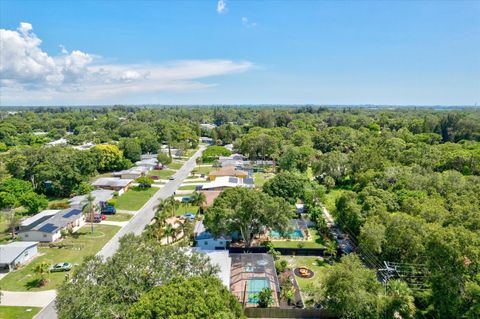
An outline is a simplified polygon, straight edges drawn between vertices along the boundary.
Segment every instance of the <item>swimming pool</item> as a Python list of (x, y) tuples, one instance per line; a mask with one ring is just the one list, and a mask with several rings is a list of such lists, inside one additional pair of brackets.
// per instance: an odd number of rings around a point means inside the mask
[(257, 304), (258, 302), (258, 298), (257, 294), (265, 288), (269, 288), (270, 287), (269, 282), (267, 279), (263, 278), (258, 278), (254, 279), (248, 279), (247, 281), (247, 285), (248, 303), (251, 304)]
[(280, 232), (273, 230), (270, 231), (270, 237), (272, 237), (274, 239), (288, 238), (295, 239), (300, 239), (304, 238), (303, 232), (300, 229), (296, 229), (292, 231), (287, 233), (285, 237), (282, 236)]

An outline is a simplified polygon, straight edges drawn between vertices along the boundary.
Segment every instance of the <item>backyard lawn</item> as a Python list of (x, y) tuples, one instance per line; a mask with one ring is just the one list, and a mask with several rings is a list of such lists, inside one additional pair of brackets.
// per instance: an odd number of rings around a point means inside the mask
[(313, 228), (309, 228), (310, 240), (272, 240), (271, 242), (274, 247), (281, 248), (323, 248), (325, 247), (323, 238), (319, 235), (317, 230)]
[(303, 300), (306, 301), (311, 298), (309, 298), (306, 293), (311, 286), (316, 287), (321, 287), (324, 276), (326, 271), (330, 266), (322, 257), (312, 256), (281, 256), (280, 259), (287, 260), (289, 267), (293, 269), (299, 267), (306, 267), (313, 271), (315, 275), (311, 278), (307, 279), (296, 276), (296, 279), (302, 293)]
[(0, 306), (0, 319), (31, 319), (35, 315), (41, 310), (41, 308), (33, 307), (28, 307), (8, 306)]
[(166, 166), (170, 169), (176, 170), (180, 169), (183, 165), (185, 163), (177, 162), (173, 162), (169, 164)]
[(262, 187), (266, 181), (267, 180), (275, 175), (268, 173), (256, 172), (258, 173), (254, 173), (253, 177), (255, 186), (260, 187)]
[(177, 189), (180, 190), (195, 190), (198, 185), (184, 185), (182, 186), (181, 186)]
[[(17, 270), (10, 273), (0, 281), (0, 285), (4, 290), (17, 291), (35, 291), (55, 289), (63, 282), (66, 272), (48, 273), (47, 276), (48, 283), (39, 289), (37, 286), (37, 277), (33, 271), (34, 267), (38, 264), (44, 262), (50, 265), (61, 262), (68, 262), (74, 265), (74, 268), (81, 264), (85, 256), (94, 255), (109, 241), (120, 228), (116, 226), (94, 224), (94, 233), (90, 234), (90, 225), (86, 225), (79, 230), (74, 234), (60, 242), (67, 246), (63, 248), (57, 248), (39, 247), (39, 253), (43, 255), (37, 257), (29, 264)], [(69, 273), (73, 273), (73, 268)]]
[(135, 211), (140, 209), (140, 208), (160, 189), (156, 187), (146, 188), (133, 187), (119, 197), (118, 196), (116, 208), (122, 210)]
[(198, 210), (198, 206), (196, 206), (189, 204), (185, 205), (183, 204), (176, 210), (175, 214), (176, 216), (180, 216), (186, 213), (192, 213), (196, 214)]
[(106, 215), (106, 220), (109, 221), (116, 221), (120, 222), (127, 221), (131, 219), (133, 215), (132, 214), (124, 213), (117, 213), (113, 215)]
[(157, 176), (162, 179), (166, 179), (173, 175), (175, 172), (176, 171), (165, 169), (167, 170), (152, 170), (148, 172), (148, 175), (151, 176)]

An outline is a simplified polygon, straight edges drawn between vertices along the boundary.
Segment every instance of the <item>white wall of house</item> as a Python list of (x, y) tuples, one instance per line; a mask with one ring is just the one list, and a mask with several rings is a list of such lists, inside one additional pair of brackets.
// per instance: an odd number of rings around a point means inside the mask
[(227, 242), (225, 239), (215, 239), (211, 238), (209, 239), (202, 239), (197, 241), (197, 247), (202, 250), (214, 250), (220, 248), (226, 248)]
[(58, 231), (51, 233), (34, 230), (28, 230), (30, 231), (26, 231), (19, 233), (19, 236), (22, 241), (30, 241), (49, 242), (53, 242), (57, 240), (61, 237), (61, 233), (59, 229)]
[(34, 245), (34, 246), (27, 248), (22, 254), (17, 257), (13, 263), (13, 265), (22, 264), (24, 264), (36, 256), (38, 253), (37, 245)]

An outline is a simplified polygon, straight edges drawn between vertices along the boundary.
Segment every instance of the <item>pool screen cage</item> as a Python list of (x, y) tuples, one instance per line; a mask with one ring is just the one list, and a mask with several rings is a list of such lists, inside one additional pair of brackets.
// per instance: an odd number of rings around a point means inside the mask
[(271, 255), (264, 253), (245, 253), (241, 254), (230, 254), (232, 262), (231, 265), (231, 291), (245, 307), (252, 306), (256, 306), (256, 302), (252, 304), (252, 294), (258, 293), (257, 289), (259, 281), (264, 281), (265, 287), (269, 287), (272, 291), (274, 299), (274, 304), (271, 306), (278, 306), (278, 302), (280, 293), (280, 287), (273, 258)]
[(290, 222), (290, 227), (293, 229), (299, 229), (304, 230), (308, 229), (308, 221), (303, 219), (291, 219)]

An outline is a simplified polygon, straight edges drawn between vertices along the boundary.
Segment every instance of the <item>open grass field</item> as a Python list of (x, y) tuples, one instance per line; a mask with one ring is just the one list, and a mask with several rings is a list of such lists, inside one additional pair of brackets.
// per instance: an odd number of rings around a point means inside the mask
[(131, 219), (133, 215), (126, 213), (117, 213), (113, 215), (106, 215), (106, 220), (109, 221), (116, 221), (120, 222), (127, 221)]
[(274, 247), (281, 248), (324, 248), (325, 244), (322, 237), (319, 235), (317, 230), (309, 227), (310, 240), (279, 240), (277, 241), (273, 240), (271, 241)]
[(148, 175), (151, 176), (157, 176), (162, 179), (167, 179), (175, 173), (175, 171), (166, 169), (167, 170), (152, 170), (148, 172)]
[(8, 306), (0, 306), (0, 319), (30, 319), (38, 313), (41, 309), (42, 308), (32, 307), (28, 307)]
[(166, 166), (170, 169), (176, 170), (180, 169), (183, 165), (185, 163), (177, 162), (173, 162), (169, 164)]
[(254, 173), (253, 177), (255, 186), (260, 187), (262, 187), (266, 181), (270, 178), (274, 176), (275, 175), (271, 173), (267, 173), (257, 172), (258, 173)]
[(146, 188), (133, 187), (119, 197), (118, 196), (116, 208), (122, 210), (135, 211), (140, 209), (140, 208), (160, 189), (156, 187)]
[[(100, 225), (94, 224), (94, 233), (90, 234), (90, 225), (86, 225), (80, 229), (74, 234), (64, 239), (61, 243), (68, 246), (64, 248), (57, 248), (39, 247), (39, 253), (43, 255), (37, 257), (27, 265), (15, 271), (11, 272), (0, 281), (0, 285), (4, 290), (17, 291), (37, 291), (55, 289), (63, 282), (66, 272), (51, 273), (47, 274), (48, 283), (42, 287), (37, 287), (38, 283), (37, 277), (34, 273), (33, 270), (37, 264), (44, 262), (50, 265), (61, 262), (68, 262), (73, 264), (74, 268), (81, 264), (85, 256), (94, 255), (109, 241), (120, 228), (120, 227), (108, 225)], [(73, 269), (68, 273), (73, 273)]]
[(176, 211), (175, 214), (176, 216), (180, 216), (188, 212), (188, 213), (192, 213), (196, 214), (198, 210), (198, 206), (190, 205), (191, 204), (185, 205), (182, 204)]

